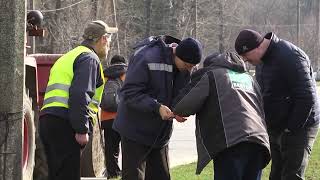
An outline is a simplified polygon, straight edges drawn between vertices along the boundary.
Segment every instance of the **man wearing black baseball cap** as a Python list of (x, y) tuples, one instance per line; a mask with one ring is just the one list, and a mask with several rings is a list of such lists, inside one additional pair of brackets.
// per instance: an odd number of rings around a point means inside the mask
[(256, 66), (256, 78), (261, 88), (264, 101), (264, 106), (266, 121), (270, 138), (272, 161), (270, 176), (270, 180), (300, 180), (304, 179), (304, 173), (307, 166), (312, 147), (319, 128), (319, 105), (315, 81), (310, 61), (305, 52), (290, 42), (279, 38), (273, 32), (267, 33), (263, 38), (257, 31), (246, 29), (240, 32), (235, 42), (235, 50), (248, 62)]
[(150, 37), (136, 45), (136, 50), (130, 60), (125, 82), (121, 90), (121, 100), (118, 107), (117, 116), (112, 127), (121, 134), (122, 160), (122, 180), (142, 180), (146, 179), (159, 180), (169, 180), (170, 178), (168, 159), (168, 142), (171, 136), (172, 128), (172, 119), (175, 117), (171, 110), (172, 101), (176, 94), (186, 83), (189, 80), (191, 68), (200, 62), (202, 55), (202, 47), (198, 40), (191, 38), (187, 38), (181, 41), (169, 36), (160, 36), (156, 37)]
[(81, 149), (89, 142), (89, 134), (92, 130), (92, 126), (96, 121), (105, 81), (104, 79), (101, 60), (105, 59), (110, 48), (111, 34), (117, 32), (117, 28), (112, 28), (102, 21), (99, 20), (90, 22), (85, 29), (83, 36), (84, 40), (81, 45), (73, 49), (65, 54), (57, 60), (51, 69), (48, 83), (44, 99), (43, 106), (40, 113), (40, 136), (44, 145), (45, 150), (48, 161), (49, 175), (49, 180), (80, 180), (80, 159)]

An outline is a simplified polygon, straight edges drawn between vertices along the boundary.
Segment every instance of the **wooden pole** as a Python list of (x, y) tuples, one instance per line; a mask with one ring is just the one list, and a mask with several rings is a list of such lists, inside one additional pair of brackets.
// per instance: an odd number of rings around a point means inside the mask
[[(113, 0), (113, 5), (114, 19), (115, 26), (118, 27), (117, 19), (117, 15), (116, 11), (117, 13), (116, 8), (116, 0)], [(120, 32), (116, 33), (117, 48), (118, 54), (120, 54), (120, 49), (119, 38), (118, 33)]]
[(223, 37), (224, 33), (224, 7), (223, 2), (220, 0), (219, 1), (219, 21), (220, 19), (219, 24), (220, 22), (219, 29), (219, 52), (222, 53), (224, 52), (224, 35)]
[(300, 46), (300, 0), (297, 0), (297, 45)]
[(316, 20), (316, 35), (314, 57), (314, 71), (318, 72), (317, 73), (317, 77), (319, 77), (318, 73), (319, 71), (319, 53), (320, 55), (319, 50), (320, 50), (319, 46), (320, 42), (319, 43), (320, 37), (320, 29), (319, 25), (320, 15), (320, 0), (316, 0), (315, 18)]
[(197, 8), (198, 10), (197, 5), (198, 7), (197, 2), (198, 4), (197, 0), (194, 0), (194, 11), (195, 15), (194, 13), (195, 18), (193, 19), (195, 19), (194, 26), (194, 38), (197, 38), (197, 13), (198, 15)]

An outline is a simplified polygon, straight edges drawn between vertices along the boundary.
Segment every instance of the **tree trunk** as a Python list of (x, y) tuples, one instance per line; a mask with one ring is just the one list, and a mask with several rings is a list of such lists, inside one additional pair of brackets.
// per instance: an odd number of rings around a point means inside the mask
[[(51, 21), (52, 19), (49, 29), (50, 27), (51, 34), (50, 39), (51, 37), (50, 47), (48, 47), (49, 53), (54, 54), (52, 53), (58, 52), (57, 50), (59, 46), (59, 44), (58, 40), (60, 39), (59, 36), (59, 28), (57, 28), (57, 25), (61, 24), (59, 22), (60, 15), (59, 11), (57, 11), (51, 15)], [(61, 8), (61, 0), (56, 0), (55, 7), (55, 9), (57, 9)]]
[(91, 18), (92, 20), (96, 20), (97, 19), (98, 9), (98, 0), (92, 0), (91, 14)]
[(0, 20), (1, 24), (0, 43), (0, 91), (4, 94), (0, 99), (0, 176), (0, 180), (22, 179), (22, 155), (22, 137), (23, 95), (24, 73), (25, 39), (26, 21), (25, 23), (26, 15), (26, 1), (22, 0), (12, 0), (10, 1), (0, 1), (0, 14), (1, 12)]

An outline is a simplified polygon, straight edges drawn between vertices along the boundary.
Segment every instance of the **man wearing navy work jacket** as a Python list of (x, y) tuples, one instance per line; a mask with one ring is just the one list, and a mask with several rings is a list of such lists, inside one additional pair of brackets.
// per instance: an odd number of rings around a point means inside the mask
[(245, 29), (240, 32), (235, 42), (235, 48), (238, 54), (251, 64), (256, 65), (256, 77), (261, 88), (264, 102), (264, 107), (267, 125), (270, 138), (272, 161), (270, 176), (270, 180), (303, 180), (305, 170), (307, 166), (313, 144), (319, 128), (319, 105), (315, 79), (314, 78), (310, 60), (303, 50), (288, 41), (279, 38), (272, 32), (268, 33), (263, 37), (256, 31), (249, 29)]
[(136, 50), (130, 59), (126, 78), (123, 86), (121, 90), (121, 100), (118, 109), (118, 114), (114, 123), (113, 128), (120, 133), (122, 145), (122, 180), (170, 180), (168, 160), (168, 143), (172, 130), (172, 119), (174, 116), (170, 109), (173, 97), (177, 94), (178, 90), (189, 80), (191, 68), (200, 62), (202, 51), (200, 43), (196, 40), (192, 38), (187, 38), (181, 41), (169, 36), (161, 36), (157, 37), (151, 37), (144, 40), (136, 46)]

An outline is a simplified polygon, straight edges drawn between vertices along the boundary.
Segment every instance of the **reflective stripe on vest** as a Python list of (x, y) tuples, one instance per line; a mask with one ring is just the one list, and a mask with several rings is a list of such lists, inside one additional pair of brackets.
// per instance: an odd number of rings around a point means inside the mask
[[(79, 46), (74, 49), (70, 51), (56, 61), (56, 62), (53, 66), (50, 71), (50, 75), (44, 99), (42, 110), (49, 107), (62, 107), (69, 108), (68, 102), (69, 98), (69, 90), (73, 77), (73, 64), (75, 60), (81, 53), (87, 52), (91, 52), (93, 51), (84, 46)], [(99, 110), (99, 106), (101, 101), (105, 82), (104, 78), (103, 69), (101, 64), (99, 61), (99, 65), (102, 79), (103, 79), (103, 84), (96, 88), (94, 96), (89, 104), (89, 109), (96, 114)]]

